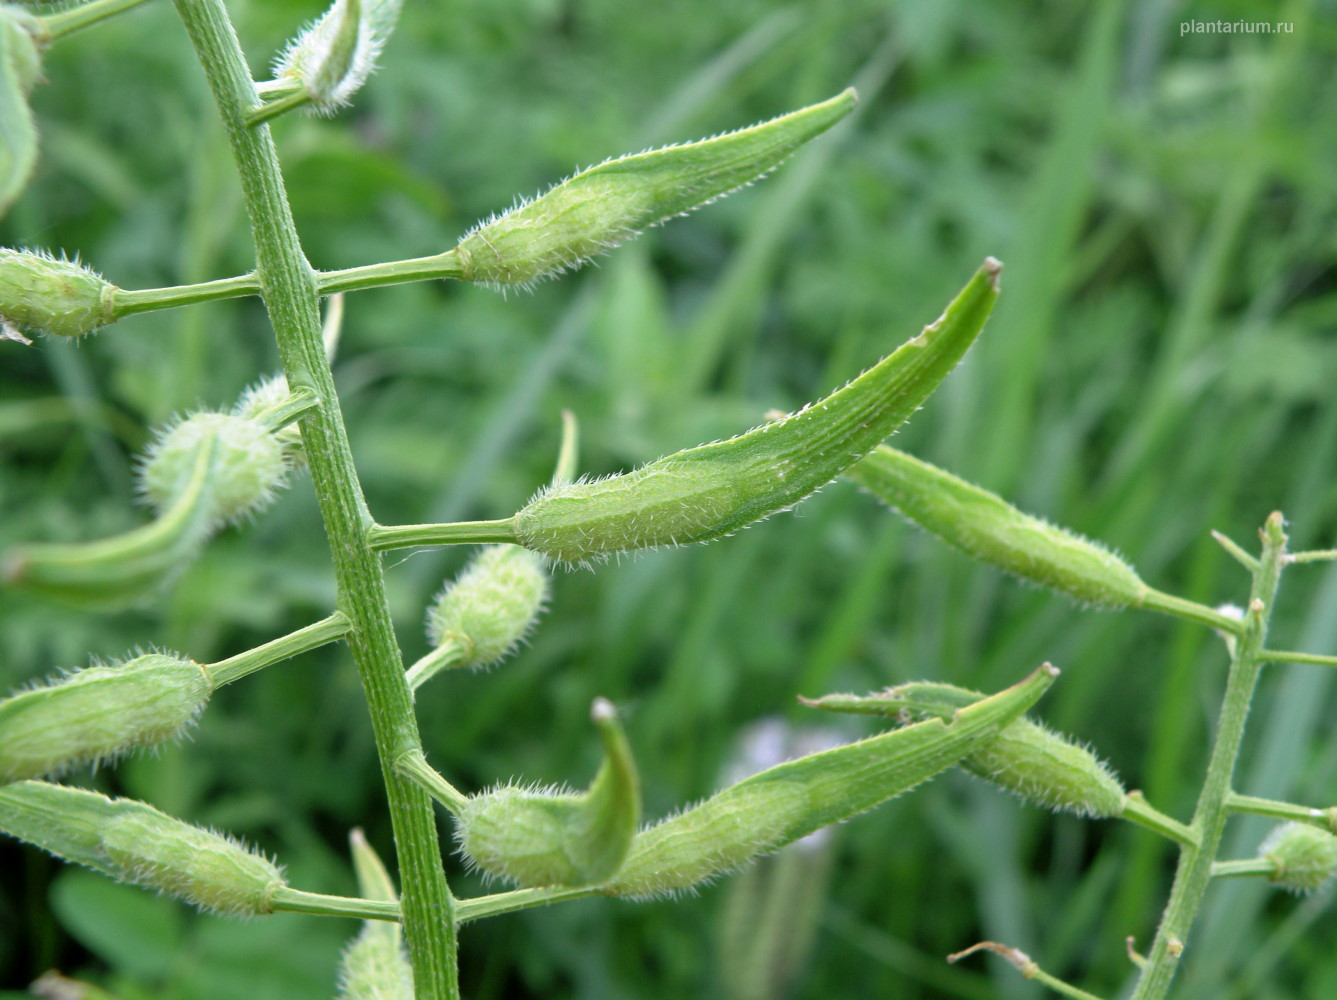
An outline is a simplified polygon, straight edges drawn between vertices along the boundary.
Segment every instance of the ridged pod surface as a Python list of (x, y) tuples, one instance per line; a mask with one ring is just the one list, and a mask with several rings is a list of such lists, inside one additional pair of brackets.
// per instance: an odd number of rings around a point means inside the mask
[(0, 782), (58, 775), (77, 765), (113, 759), (137, 747), (150, 746), (178, 738), (193, 724), (210, 697), (211, 687), (201, 665), (183, 657), (151, 652), (119, 664), (87, 668), (0, 701)]
[(0, 830), (71, 862), (85, 865), (114, 879), (169, 894), (207, 910), (229, 915), (259, 915), (271, 912), (270, 897), (275, 889), (285, 883), (281, 872), (271, 861), (225, 836), (175, 819), (144, 803), (127, 799), (113, 799), (95, 792), (37, 781), (23, 781), (0, 788)]
[(791, 506), (815, 492), (869, 452), (907, 420), (957, 364), (979, 334), (997, 298), (1000, 264), (989, 258), (937, 321), (837, 392), (782, 419), (769, 423), (734, 438), (675, 453), (625, 475), (546, 488), (514, 517), (516, 538), (525, 546), (559, 561), (580, 563), (623, 551), (714, 540)]
[(1115, 553), (1079, 535), (1026, 514), (995, 495), (926, 462), (884, 445), (846, 471), (846, 475), (911, 521), (974, 558), (1000, 568), (1019, 577), (1062, 592), (1089, 604), (1116, 608), (1139, 604), (1148, 590), (1135, 571)]

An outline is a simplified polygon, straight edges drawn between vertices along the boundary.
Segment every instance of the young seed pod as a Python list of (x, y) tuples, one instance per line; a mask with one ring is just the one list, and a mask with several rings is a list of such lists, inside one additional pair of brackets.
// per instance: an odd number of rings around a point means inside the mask
[(478, 668), (493, 665), (508, 657), (528, 634), (542, 610), (548, 595), (548, 579), (539, 556), (517, 545), (500, 544), (484, 547), (459, 576), (445, 587), (427, 611), (427, 636), (435, 647), (452, 642), (458, 650), (458, 664)]
[(63, 678), (0, 700), (0, 783), (58, 775), (78, 765), (113, 759), (138, 747), (151, 746), (178, 738), (193, 724), (211, 696), (211, 686), (201, 665), (188, 659), (163, 653), (148, 653), (122, 663), (79, 670)]
[(610, 160), (578, 173), (533, 201), (526, 202), (472, 230), (455, 248), (462, 279), (497, 285), (523, 285), (579, 266), (587, 260), (639, 234), (641, 230), (701, 206), (750, 183), (774, 169), (803, 144), (826, 131), (852, 111), (858, 99), (851, 88), (824, 102), (744, 129), (694, 143), (672, 146)]
[(1305, 823), (1289, 822), (1277, 826), (1260, 845), (1257, 856), (1270, 860), (1276, 868), (1269, 878), (1272, 883), (1298, 894), (1306, 894), (1322, 887), (1337, 874), (1337, 835)]
[(246, 916), (272, 913), (269, 900), (274, 890), (285, 883), (281, 872), (271, 861), (227, 837), (177, 820), (139, 801), (110, 798), (95, 792), (36, 781), (23, 781), (0, 788), (0, 830), (66, 860), (89, 867), (114, 879), (172, 895), (207, 910), (227, 915)]
[(288, 80), (301, 85), (317, 114), (330, 114), (347, 105), (375, 68), (376, 61), (397, 21), (403, 0), (335, 0), (330, 8), (288, 46), (275, 62), (274, 75), (277, 81)]
[[(36, 160), (37, 146), (37, 129), (26, 97), (40, 75), (40, 52), (44, 31), (41, 20), (11, 4), (0, 4), (0, 138), (0, 216), (5, 213), (26, 184)], [(5, 281), (0, 277), (0, 339), (27, 340), (8, 319), (7, 298), (3, 293)]]
[(1046, 664), (1017, 685), (956, 712), (950, 720), (935, 718), (877, 736), (778, 765), (730, 787), (701, 804), (639, 833), (619, 873), (600, 890), (614, 896), (643, 897), (686, 889), (828, 826), (859, 814), (918, 786), (996, 737), (1000, 731), (1034, 704), (1059, 672)]
[(1060, 591), (1089, 604), (1113, 608), (1139, 605), (1149, 590), (1134, 570), (1115, 554), (1084, 537), (1025, 514), (993, 494), (918, 459), (884, 445), (846, 471), (846, 475), (907, 518), (975, 559), (991, 564), (1024, 579)]
[[(1112, 818), (1123, 814), (1127, 795), (1114, 773), (1087, 748), (1023, 716), (1002, 729), (996, 738), (963, 757), (959, 765), (968, 772), (1050, 810), (1097, 818)], [(900, 717), (905, 720), (948, 718), (956, 711), (981, 701), (983, 694), (943, 683), (912, 682), (869, 696), (834, 695), (805, 701), (806, 705), (832, 711)]]
[(514, 517), (516, 538), (525, 546), (556, 560), (578, 563), (626, 550), (714, 540), (798, 503), (836, 477), (904, 423), (954, 367), (979, 334), (997, 297), (998, 262), (989, 258), (937, 321), (837, 392), (799, 411), (733, 438), (673, 454), (626, 474), (597, 481), (552, 486), (541, 492)]
[(26, 333), (71, 337), (82, 336), (114, 321), (113, 303), (116, 287), (91, 270), (75, 261), (59, 259), (45, 253), (0, 248), (0, 324), (12, 335)]
[(213, 456), (207, 493), (209, 510), (216, 524), (239, 521), (269, 503), (289, 471), (282, 442), (262, 423), (236, 415), (204, 412), (187, 417), (161, 435), (148, 452), (141, 473), (142, 490), (149, 501), (160, 512), (177, 502), (187, 487), (195, 464), (203, 448), (212, 447)]
[[(339, 980), (339, 1000), (414, 1000), (412, 969), (403, 945), (401, 926), (394, 922), (366, 920), (358, 936), (345, 949), (340, 963)], [(388, 872), (360, 830), (353, 830), (350, 838), (360, 894), (365, 899), (395, 901), (396, 893)]]
[(233, 415), (266, 426), (280, 445), (286, 463), (291, 465), (303, 460), (301, 429), (296, 421), (275, 427), (268, 417), (288, 400), (291, 395), (285, 375), (276, 375), (262, 379), (243, 391), (232, 410)]
[(87, 543), (40, 543), (15, 546), (4, 554), (3, 573), (4, 583), (85, 609), (116, 610), (140, 603), (170, 582), (197, 554), (214, 529), (213, 510), (208, 498), (213, 447), (196, 454), (190, 477), (176, 502), (152, 523), (117, 536)]
[(616, 874), (626, 857), (640, 820), (640, 781), (631, 752), (612, 705), (600, 697), (591, 705), (591, 717), (603, 741), (605, 759), (587, 791), (578, 795), (556, 789), (525, 789), (507, 785), (469, 798), (457, 814), (457, 837), (462, 855), (485, 871), (526, 888), (553, 885), (581, 886), (601, 883)]

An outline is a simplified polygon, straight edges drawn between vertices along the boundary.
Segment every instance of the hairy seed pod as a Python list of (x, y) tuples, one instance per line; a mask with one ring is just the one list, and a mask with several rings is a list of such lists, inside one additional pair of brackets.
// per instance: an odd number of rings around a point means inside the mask
[(754, 126), (698, 142), (674, 146), (609, 160), (572, 176), (537, 199), (522, 204), (472, 230), (455, 249), (462, 279), (497, 285), (525, 284), (568, 270), (671, 217), (683, 214), (752, 182), (775, 168), (803, 144), (824, 132), (851, 112), (858, 101), (852, 88), (827, 101)]
[(1060, 591), (1089, 604), (1114, 608), (1139, 605), (1149, 590), (1133, 569), (1114, 553), (1077, 534), (1025, 514), (993, 494), (918, 459), (884, 445), (848, 470), (846, 475), (913, 522), (976, 559), (991, 564), (1024, 579)]
[(289, 80), (301, 85), (317, 114), (330, 114), (347, 105), (375, 68), (376, 61), (397, 21), (403, 0), (335, 0), (329, 9), (290, 44), (275, 62), (274, 75), (276, 80)]
[(556, 885), (579, 886), (601, 883), (618, 872), (632, 842), (640, 816), (640, 784), (634, 761), (612, 705), (600, 697), (591, 706), (591, 717), (599, 730), (606, 758), (586, 792), (576, 795), (556, 789), (526, 789), (508, 785), (468, 798), (457, 815), (457, 836), (462, 854), (482, 870), (525, 887)]
[[(11, 4), (0, 4), (0, 148), (0, 215), (4, 214), (25, 186), (36, 162), (37, 146), (37, 130), (27, 96), (40, 75), (40, 51), (45, 29), (40, 19)], [(26, 340), (10, 316), (8, 282), (0, 268), (0, 339)], [(34, 305), (23, 297), (22, 306)]]
[(212, 516), (217, 523), (238, 521), (266, 505), (273, 497), (288, 472), (282, 443), (263, 424), (237, 415), (217, 413), (198, 413), (184, 419), (160, 436), (147, 454), (141, 473), (142, 491), (155, 508), (162, 511), (176, 501), (185, 489), (198, 456), (207, 445), (214, 448), (208, 495)]
[(137, 747), (151, 746), (178, 738), (192, 725), (210, 697), (211, 686), (201, 666), (189, 659), (162, 653), (148, 653), (119, 664), (87, 668), (0, 701), (0, 782), (58, 775), (75, 766), (113, 759)]
[(137, 604), (161, 590), (195, 557), (215, 527), (209, 497), (213, 447), (197, 454), (189, 479), (177, 500), (152, 523), (113, 537), (85, 543), (35, 543), (15, 546), (5, 553), (2, 566), (4, 583), (88, 610), (116, 610)]
[(460, 665), (485, 668), (508, 657), (531, 630), (548, 597), (548, 579), (539, 556), (517, 545), (501, 544), (484, 547), (460, 575), (443, 589), (427, 612), (427, 636), (435, 647), (451, 641), (459, 648)]
[(597, 481), (552, 486), (539, 493), (514, 519), (516, 538), (525, 546), (556, 560), (580, 563), (620, 551), (714, 540), (791, 506), (818, 490), (863, 456), (906, 421), (953, 368), (979, 334), (997, 297), (998, 263), (989, 258), (937, 322), (837, 392), (795, 413), (734, 438), (676, 453), (625, 474)]
[(281, 872), (272, 862), (226, 836), (177, 820), (144, 803), (132, 800), (110, 798), (95, 792), (36, 781), (23, 781), (0, 788), (0, 830), (71, 862), (85, 865), (117, 880), (172, 895), (207, 910), (228, 915), (247, 916), (271, 913), (270, 898), (274, 890), (285, 883)]
[(116, 287), (91, 270), (75, 261), (60, 259), (45, 253), (0, 248), (0, 324), (12, 333), (22, 332), (71, 337), (82, 336), (114, 321), (113, 303)]
[(286, 378), (282, 374), (264, 378), (244, 390), (231, 411), (233, 415), (267, 426), (282, 449), (285, 461), (291, 465), (304, 459), (300, 425), (295, 421), (276, 427), (269, 418), (271, 414), (284, 405), (291, 395)]
[[(1121, 816), (1125, 808), (1126, 792), (1110, 768), (1087, 748), (1023, 716), (1001, 730), (997, 738), (977, 748), (959, 762), (962, 769), (1053, 811), (1100, 818)], [(906, 721), (927, 718), (948, 718), (956, 711), (981, 701), (983, 694), (944, 683), (912, 682), (870, 696), (832, 695), (804, 702), (812, 707), (833, 711), (899, 717)]]
[(1269, 877), (1271, 882), (1298, 894), (1306, 894), (1322, 887), (1337, 874), (1337, 835), (1305, 823), (1289, 822), (1275, 827), (1259, 847), (1258, 856), (1272, 861), (1276, 868)]
[[(339, 1000), (414, 1000), (412, 969), (403, 945), (401, 927), (395, 922), (366, 920), (359, 935), (344, 950), (339, 969)], [(368, 843), (360, 830), (354, 830), (350, 836), (360, 895), (367, 899), (393, 901), (397, 898), (393, 883), (379, 857)]]
[(918, 786), (996, 737), (1000, 730), (1031, 707), (1057, 676), (1057, 670), (1046, 664), (1017, 685), (956, 712), (949, 721), (937, 718), (773, 767), (726, 789), (701, 804), (639, 833), (618, 875), (600, 890), (610, 895), (640, 897), (686, 889), (828, 826), (855, 816)]

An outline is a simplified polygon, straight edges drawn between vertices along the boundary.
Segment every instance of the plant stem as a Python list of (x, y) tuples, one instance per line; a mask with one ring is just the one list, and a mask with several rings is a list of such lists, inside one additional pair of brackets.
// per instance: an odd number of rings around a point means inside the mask
[(258, 109), (247, 115), (246, 121), (247, 127), (254, 127), (286, 112), (306, 105), (310, 100), (310, 96), (305, 90), (299, 89), (295, 91), (285, 93), (281, 96), (271, 99), (260, 105)]
[(397, 769), (400, 773), (414, 782), (453, 813), (459, 815), (467, 800), (467, 796), (452, 785), (438, 772), (428, 764), (421, 750), (412, 750), (398, 760)]
[(1337, 548), (1327, 550), (1313, 550), (1290, 554), (1287, 558), (1288, 563), (1302, 563), (1337, 560)]
[(310, 388), (302, 387), (274, 405), (261, 409), (250, 414), (251, 418), (267, 427), (271, 431), (276, 432), (287, 426), (307, 411), (319, 405), (320, 400)]
[(319, 303), (321, 293), (296, 233), (269, 127), (248, 128), (245, 117), (259, 105), (252, 78), (222, 0), (175, 0), (218, 106), (238, 168), (254, 238), (261, 292), (272, 321), (289, 389), (311, 388), (322, 402), (303, 419), (304, 448), (330, 546), (340, 607), (352, 623), (347, 639), (367, 700), (396, 843), (402, 888), (402, 918), (418, 1000), (459, 1000), (455, 903), (445, 879), (431, 798), (396, 771), (392, 763), (421, 744), (386, 597), (382, 566), (368, 539), (373, 523), (359, 484), (322, 339)]
[(317, 276), (321, 294), (343, 291), (353, 291), (412, 281), (436, 279), (463, 279), (464, 274), (454, 249), (437, 255), (369, 265), (335, 271), (323, 272)]
[(196, 284), (138, 290), (116, 289), (112, 302), (113, 319), (118, 319), (138, 313), (258, 294), (260, 290), (260, 280), (254, 272), (243, 275)]
[(476, 543), (516, 543), (516, 538), (512, 517), (500, 520), (450, 523), (393, 526), (373, 525), (367, 533), (372, 549), (383, 550), (419, 546)]
[(1213, 864), (1230, 810), (1231, 782), (1254, 690), (1263, 662), (1260, 655), (1285, 558), (1284, 520), (1279, 512), (1271, 514), (1262, 532), (1263, 549), (1258, 572), (1254, 573), (1249, 609), (1242, 624), (1244, 628), (1234, 652), (1205, 781), (1195, 809), (1192, 827), (1199, 837), (1199, 846), (1182, 846), (1172, 889), (1132, 1000), (1161, 1000), (1166, 996), (1192, 925), (1212, 875)]
[(307, 892), (280, 885), (270, 898), (270, 904), (274, 912), (301, 913), (328, 916), (342, 916), (395, 922), (400, 920), (400, 908), (397, 902), (350, 897), (333, 896)]
[(407, 671), (406, 678), (411, 690), (415, 691), (439, 672), (458, 666), (463, 662), (463, 650), (455, 640), (448, 639), (414, 663)]
[(1016, 948), (993, 941), (984, 941), (947, 957), (948, 963), (954, 963), (967, 956), (982, 950), (992, 952), (1005, 960), (1020, 972), (1023, 978), (1037, 982), (1062, 995), (1078, 1000), (1102, 1000), (1097, 996), (1079, 988), (1044, 971), (1030, 956)]
[(53, 41), (77, 30), (140, 5), (147, 0), (94, 0), (94, 1), (69, 10), (44, 16), (42, 20), (49, 35), (49, 39)]
[(1227, 536), (1220, 532), (1213, 530), (1211, 536), (1222, 548), (1251, 573), (1256, 572), (1259, 567), (1259, 560)]
[(1150, 588), (1139, 606), (1149, 610), (1154, 610), (1186, 620), (1218, 629), (1233, 635), (1240, 635), (1244, 630), (1243, 624), (1237, 619), (1204, 605)]
[(1251, 858), (1229, 861), (1216, 862), (1212, 865), (1211, 874), (1213, 878), (1265, 876), (1269, 877), (1275, 875), (1277, 870), (1276, 862), (1268, 858)]
[(233, 682), (258, 670), (337, 640), (346, 636), (352, 626), (349, 618), (341, 611), (337, 611), (327, 618), (289, 634), (221, 661), (203, 667), (214, 689)]
[(1140, 792), (1135, 791), (1128, 794), (1121, 818), (1162, 835), (1183, 845), (1196, 847), (1199, 841), (1198, 835), (1194, 830), (1151, 806)]
[(1231, 793), (1226, 800), (1226, 806), (1230, 811), (1310, 823), (1327, 829), (1331, 832), (1337, 833), (1337, 808), (1322, 809), (1235, 793)]
[(1310, 664), (1328, 666), (1337, 666), (1337, 656), (1293, 651), (1262, 650), (1259, 655), (1264, 662), (1279, 663)]
[(578, 898), (586, 898), (601, 894), (598, 887), (553, 887), (522, 889), (471, 899), (459, 900), (457, 906), (457, 918), (461, 924), (475, 920)]

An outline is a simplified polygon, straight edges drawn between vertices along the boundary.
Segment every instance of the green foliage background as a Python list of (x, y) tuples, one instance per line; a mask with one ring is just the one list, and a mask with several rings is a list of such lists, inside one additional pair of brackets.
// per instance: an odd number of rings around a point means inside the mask
[[(549, 475), (563, 406), (581, 418), (586, 472), (604, 474), (753, 425), (769, 407), (794, 407), (844, 381), (930, 321), (988, 252), (1005, 260), (1004, 299), (981, 344), (896, 442), (1124, 552), (1152, 584), (1207, 602), (1243, 599), (1247, 579), (1206, 536), (1215, 527), (1247, 543), (1270, 509), (1285, 510), (1297, 548), (1337, 539), (1337, 171), (1337, 22), (1331, 2), (884, 3), (504, 1), (409, 3), (379, 71), (351, 110), (333, 120), (285, 119), (275, 125), (299, 227), (314, 265), (329, 268), (442, 251), (477, 219), (602, 157), (744, 125), (860, 84), (860, 115), (763, 183), (524, 296), (432, 283), (351, 296), (336, 374), (371, 508), (383, 523), (507, 516)], [(1049, 723), (1088, 739), (1163, 809), (1186, 817), (1197, 787), (1226, 656), (1205, 630), (1146, 617), (1089, 612), (1002, 578), (911, 530), (844, 483), (713, 547), (658, 552), (556, 578), (551, 609), (527, 650), (494, 673), (438, 679), (417, 701), (431, 761), (466, 789), (510, 778), (583, 784), (598, 759), (586, 707), (596, 694), (623, 705), (654, 817), (713, 790), (741, 727), (768, 714), (807, 722), (792, 697), (934, 677), (993, 691), (1048, 658), (1065, 672), (1041, 709)], [(1112, 997), (1129, 976), (1124, 936), (1148, 943), (1167, 884), (1170, 849), (1138, 829), (1048, 816), (955, 773), (838, 830), (814, 950), (795, 997), (1033, 997), (1037, 988), (981, 959), (948, 968), (940, 957), (987, 936), (1025, 948), (1049, 969)], [(32, 188), (0, 225), (0, 244), (64, 248), (127, 288), (204, 280), (248, 271), (252, 260), (231, 161), (171, 6), (158, 3), (57, 44), (36, 94), (43, 156)], [(131, 460), (152, 426), (182, 408), (226, 404), (277, 360), (261, 307), (242, 301), (134, 318), (79, 344), (6, 345), (0, 371), (0, 540), (93, 538), (138, 523)], [(278, 856), (303, 889), (351, 892), (345, 834), (355, 825), (390, 850), (370, 733), (351, 663), (337, 646), (270, 670), (219, 695), (191, 742), (99, 774), (98, 784), (251, 839)], [(248, 923), (222, 922), (0, 844), (0, 983), (16, 990), (51, 966), (102, 984), (122, 998), (315, 998), (332, 994), (334, 961), (352, 923), (286, 916)], [(216, 660), (326, 614), (332, 582), (309, 483), (300, 477), (274, 510), (223, 537), (156, 606), (98, 617), (6, 594), (0, 605), (0, 678), (9, 686), (149, 643)], [(595, 900), (485, 922), (462, 937), (468, 997), (655, 998), (718, 994), (725, 882), (689, 899), (637, 905)], [(1239, 882), (1213, 888), (1176, 989), (1182, 1000), (1337, 996), (1334, 917), (1324, 896), (1300, 902)], [(1337, 801), (1331, 670), (1272, 667), (1255, 707), (1239, 788), (1328, 806)], [(1276, 645), (1337, 650), (1337, 569), (1300, 568), (1287, 580)], [(408, 655), (422, 653), (421, 610), (464, 551), (390, 557), (391, 595)], [(257, 74), (316, 2), (230, 3)], [(1292, 21), (1293, 34), (1180, 36), (1181, 20)], [(1251, 854), (1267, 824), (1237, 822), (1228, 850)]]

